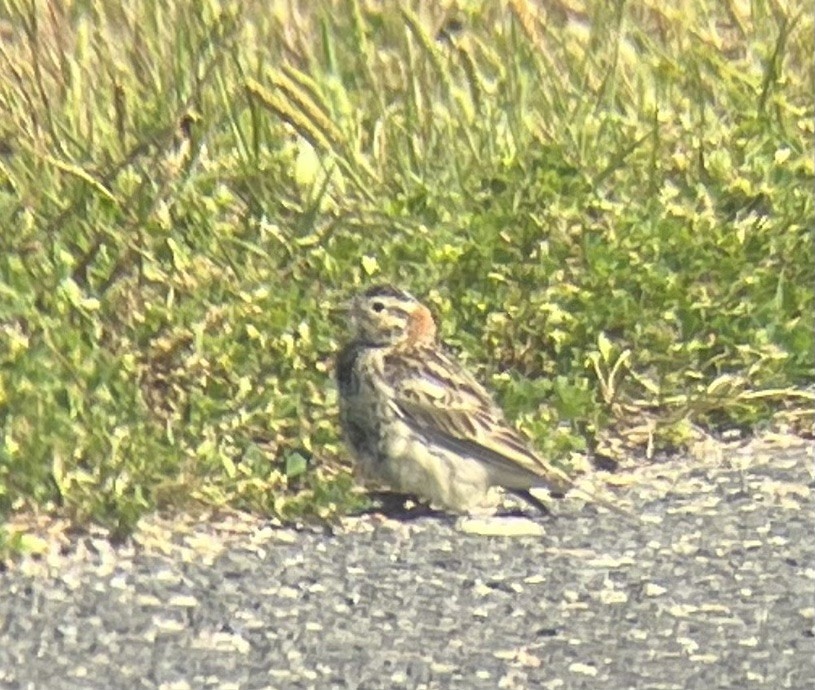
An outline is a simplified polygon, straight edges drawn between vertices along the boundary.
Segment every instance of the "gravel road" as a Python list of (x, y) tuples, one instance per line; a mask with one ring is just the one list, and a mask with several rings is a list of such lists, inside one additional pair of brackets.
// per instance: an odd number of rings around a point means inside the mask
[(437, 516), (398, 521), (377, 516), (349, 519), (333, 530), (276, 528), (237, 518), (220, 522), (172, 524), (146, 523), (135, 540), (116, 547), (91, 534), (0, 572), (0, 689), (225, 688), (467, 688), (625, 689), (815, 688), (813, 605), (815, 574), (812, 448), (803, 442), (779, 443), (767, 439), (689, 462), (678, 460), (642, 468), (609, 490), (644, 519), (636, 525), (571, 497), (555, 504), (557, 516), (524, 523), (509, 519), (492, 523), (497, 529), (534, 528), (543, 533), (529, 536), (483, 536), (461, 521)]

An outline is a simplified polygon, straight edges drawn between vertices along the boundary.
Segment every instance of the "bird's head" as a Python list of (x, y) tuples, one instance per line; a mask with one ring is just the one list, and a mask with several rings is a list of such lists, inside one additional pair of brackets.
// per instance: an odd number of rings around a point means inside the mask
[(389, 285), (377, 285), (368, 289), (354, 298), (350, 308), (350, 316), (358, 339), (380, 346), (394, 346), (432, 343), (435, 339), (436, 325), (429, 309), (408, 293)]

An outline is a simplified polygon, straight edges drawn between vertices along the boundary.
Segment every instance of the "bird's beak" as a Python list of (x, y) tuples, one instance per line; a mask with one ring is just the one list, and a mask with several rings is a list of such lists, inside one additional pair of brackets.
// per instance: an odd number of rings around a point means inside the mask
[(331, 317), (348, 319), (353, 309), (354, 303), (354, 299), (352, 298), (334, 306), (329, 309), (329, 313)]

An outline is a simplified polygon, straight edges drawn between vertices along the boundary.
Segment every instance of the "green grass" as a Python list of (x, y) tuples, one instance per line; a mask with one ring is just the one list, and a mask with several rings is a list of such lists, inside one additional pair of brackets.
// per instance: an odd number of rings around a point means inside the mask
[(0, 29), (0, 515), (38, 508), (126, 533), (146, 511), (224, 505), (285, 516), (311, 512), (324, 516), (357, 503), (336, 426), (331, 361), (344, 330), (329, 309), (368, 282), (390, 280), (426, 298), (441, 319), (443, 336), (496, 391), (509, 413), (556, 460), (584, 447), (586, 437), (618, 434), (647, 421), (650, 440), (670, 448), (683, 442), (687, 423), (711, 429), (759, 426), (781, 412), (806, 425), (813, 374), (813, 16), (808, 2), (691, 2), (680, 13), (657, 3), (546, 3), (546, 14), (526, 2), (462, 4), (463, 10), (401, 10), (396, 2), (273, 3), (255, 2), (0, 2), (6, 21)]

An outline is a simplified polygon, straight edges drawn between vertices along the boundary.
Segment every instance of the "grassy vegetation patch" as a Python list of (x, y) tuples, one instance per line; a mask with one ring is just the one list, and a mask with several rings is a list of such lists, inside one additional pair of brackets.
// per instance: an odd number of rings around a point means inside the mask
[(324, 515), (359, 504), (337, 434), (331, 366), (344, 326), (331, 309), (364, 284), (388, 279), (426, 298), (441, 320), (443, 337), (495, 389), (508, 412), (549, 456), (567, 462), (570, 451), (638, 429), (632, 445), (675, 447), (687, 441), (689, 424), (709, 429), (755, 426), (783, 411), (795, 426), (811, 424), (813, 363), (813, 17), (805, 3), (688, 2), (679, 11), (659, 3), (529, 2), (434, 4), (324, 0), (315, 3), (211, 2), (3, 2), (0, 62), (0, 513), (40, 507), (127, 533), (145, 511), (227, 505), (286, 517), (306, 511)]

